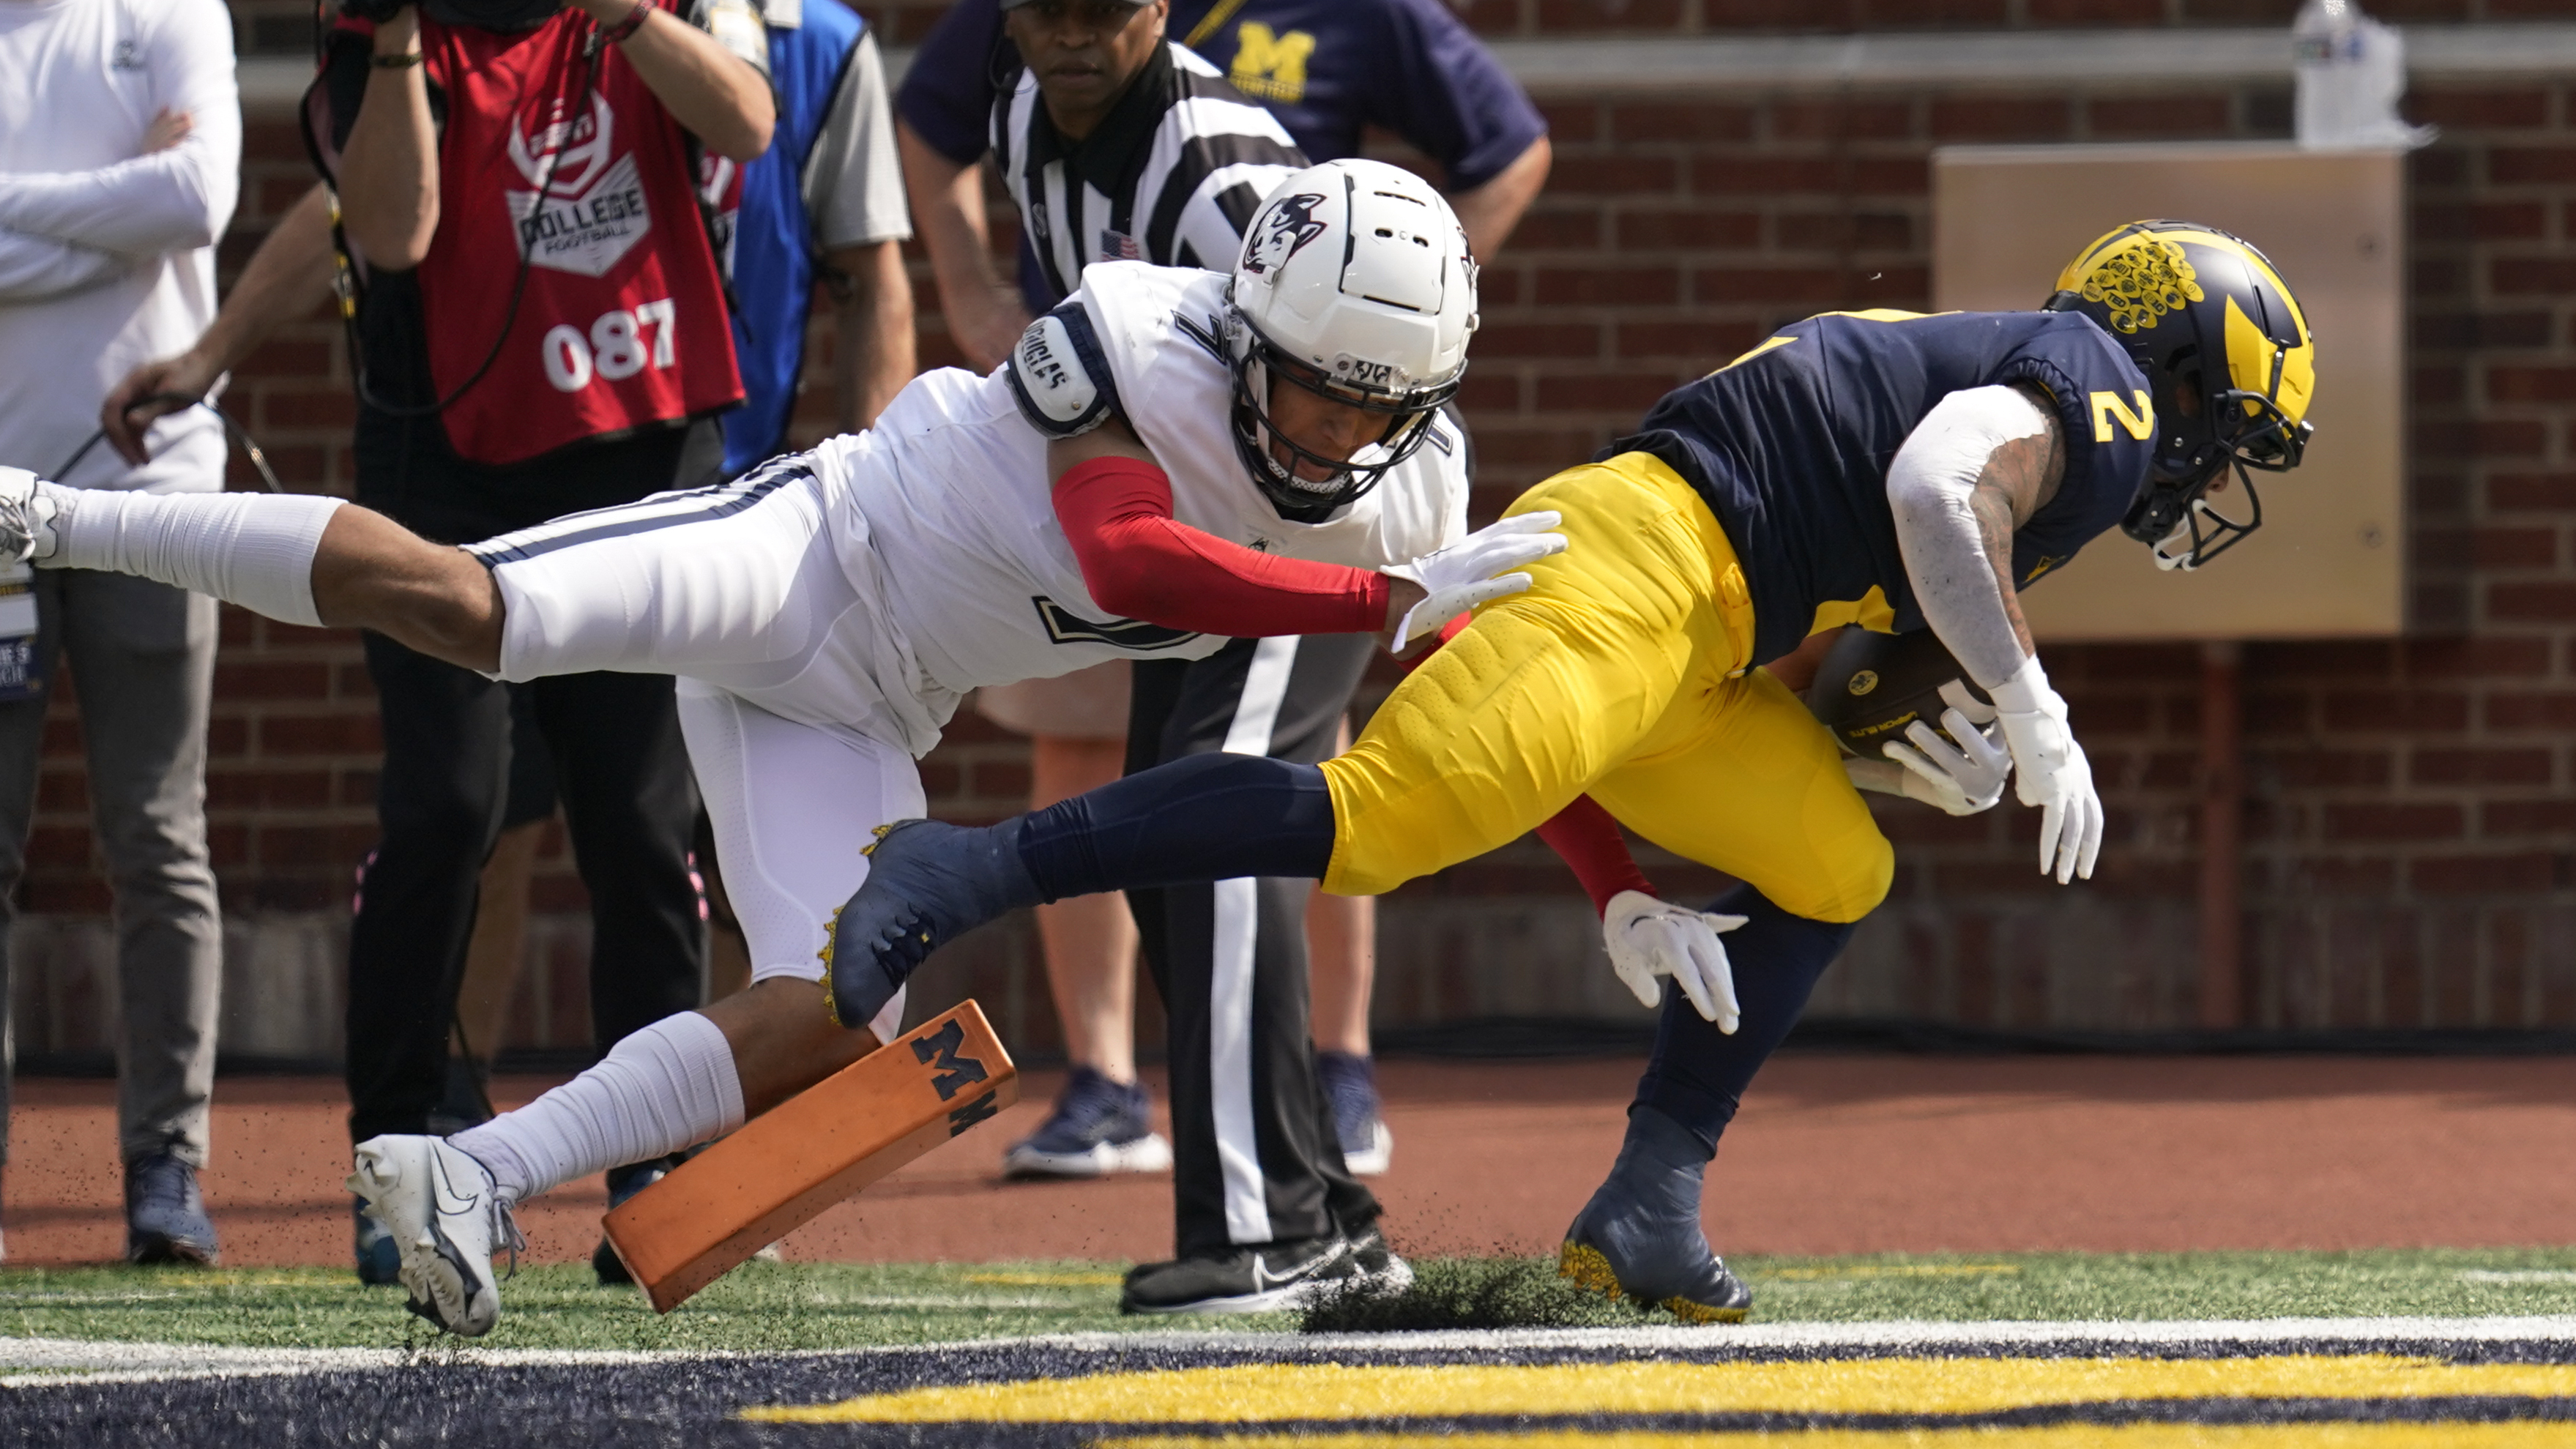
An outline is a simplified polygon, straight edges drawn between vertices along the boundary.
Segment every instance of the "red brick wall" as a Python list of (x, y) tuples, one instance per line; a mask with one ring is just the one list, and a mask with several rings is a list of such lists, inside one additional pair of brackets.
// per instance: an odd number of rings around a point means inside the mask
[[(2576, 1026), (2576, 567), (2576, 128), (2569, 86), (2426, 82), (2411, 109), (2445, 130), (2414, 162), (2412, 539), (2419, 627), (2406, 642), (2254, 645), (2246, 651), (2248, 1007), (2261, 1026)], [(2148, 82), (2086, 92), (2033, 82), (2008, 92), (1890, 90), (1600, 102), (1544, 97), (1559, 156), (1551, 188), (1486, 275), (1485, 320), (1467, 400), (1485, 468), (1481, 511), (1622, 430), (1652, 398), (1787, 321), (1819, 309), (1926, 302), (1928, 151), (1943, 142), (2282, 136), (2289, 125), (2287, 87)], [(1880, 812), (1900, 851), (1896, 894), (1828, 980), (1819, 1009), (2015, 1027), (2148, 1028), (2193, 1019), (2198, 655), (2187, 645), (2050, 650), (2112, 812), (2100, 877), (2088, 888), (2046, 887), (2030, 866), (2033, 814), (2013, 807), (1963, 822), (1904, 805)], [(347, 636), (281, 628), (229, 619), (212, 765), (218, 863), (234, 910), (334, 909), (370, 839), (375, 733), (363, 671)], [(1576, 967), (1505, 960), (1541, 916), (1555, 939), (1581, 902), (1542, 849), (1524, 842), (1391, 899), (1382, 1018), (1417, 1020), (1493, 1008), (1496, 977)], [(2044, 0), (1771, 7), (1737, 0), (1478, 0), (1469, 15), (1491, 32), (1851, 24), (2281, 23), (2289, 5), (2053, 5)], [(334, 326), (319, 316), (289, 329), (243, 372), (230, 402), (296, 487), (346, 486), (349, 399)], [(41, 912), (95, 912), (71, 700), (63, 701), (25, 904)], [(924, 768), (936, 811), (985, 818), (1014, 808), (1027, 782), (1020, 744), (967, 715)], [(252, 183), (224, 255), (228, 275), (305, 181), (293, 134), (272, 118), (251, 126)], [(1032, 1047), (1053, 1037), (1019, 932), (981, 946), (972, 980)], [(2375, 10), (2445, 21), (2576, 9), (2489, 1)], [(580, 890), (557, 853), (540, 883), (540, 910), (577, 910)], [(923, 267), (924, 362), (950, 361)], [(828, 356), (811, 377), (805, 427), (819, 432)], [(1713, 876), (1659, 860), (1666, 882), (1701, 890)], [(929, 8), (898, 7), (888, 21), (900, 39)], [(577, 960), (577, 928), (552, 949)]]
[[(1452, 0), (1453, 6), (1477, 32), (1495, 39), (1576, 34), (1630, 35), (2130, 27), (2287, 26), (2299, 7), (2298, 0)], [(2576, 17), (2576, 0), (2378, 0), (2364, 8), (2391, 23), (2448, 24), (2485, 21), (2535, 21)], [(310, 46), (310, 6), (295, 0), (232, 0), (240, 46), (276, 54), (304, 53)], [(946, 0), (878, 0), (857, 5), (891, 45), (918, 42), (946, 8)]]

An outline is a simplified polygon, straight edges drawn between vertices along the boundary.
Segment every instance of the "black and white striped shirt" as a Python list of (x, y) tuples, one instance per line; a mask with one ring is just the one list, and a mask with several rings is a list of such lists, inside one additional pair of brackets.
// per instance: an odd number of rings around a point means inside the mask
[(1226, 271), (1233, 264), (1241, 233), (1270, 189), (1308, 162), (1273, 115), (1235, 90), (1212, 65), (1175, 42), (1166, 42), (1095, 130), (1078, 142), (1063, 137), (1046, 111), (1034, 73), (1023, 69), (1013, 90), (997, 100), (992, 119), (991, 147), (1047, 285), (1059, 300), (1078, 288), (1083, 268), (1098, 260), (1128, 260)]

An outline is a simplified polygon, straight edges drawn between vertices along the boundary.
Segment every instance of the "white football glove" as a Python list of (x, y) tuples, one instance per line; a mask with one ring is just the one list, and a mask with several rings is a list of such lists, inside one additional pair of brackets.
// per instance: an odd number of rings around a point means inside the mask
[(1430, 596), (1407, 612), (1399, 623), (1392, 647), (1400, 654), (1412, 639), (1438, 631), (1451, 618), (1493, 599), (1528, 589), (1533, 581), (1527, 572), (1508, 572), (1567, 549), (1567, 537), (1552, 531), (1562, 520), (1556, 511), (1536, 511), (1503, 519), (1449, 546), (1383, 571), (1425, 588)]
[(1891, 741), (1883, 745), (1885, 755), (1905, 768), (1901, 789), (1907, 797), (1959, 817), (1979, 813), (1996, 805), (2011, 771), (2011, 756), (1982, 725), (1992, 726), (1999, 712), (1977, 700), (1956, 680), (1942, 686), (1941, 695), (1951, 707), (1943, 711), (1942, 724), (1948, 739), (1919, 718), (1907, 728), (1906, 737), (1913, 745)]
[(1615, 972), (1646, 1007), (1655, 1008), (1662, 1003), (1661, 977), (1672, 977), (1702, 1017), (1716, 1024), (1722, 1033), (1734, 1033), (1740, 1021), (1740, 1007), (1720, 934), (1746, 924), (1746, 916), (1700, 913), (1634, 890), (1624, 890), (1613, 897), (1603, 917), (1604, 940)]
[(2017, 774), (2019, 800), (2043, 810), (2039, 842), (2039, 866), (2042, 874), (2054, 873), (2059, 884), (2092, 873), (2104, 828), (2104, 816), (2085, 754), (2071, 733), (2065, 701), (2051, 688), (2036, 656), (2031, 656), (2013, 677), (1990, 690)]

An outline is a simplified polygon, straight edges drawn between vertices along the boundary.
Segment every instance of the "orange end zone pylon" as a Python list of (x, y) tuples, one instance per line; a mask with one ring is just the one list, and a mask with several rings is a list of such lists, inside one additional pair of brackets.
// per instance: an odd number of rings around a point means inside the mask
[(749, 1122), (605, 1216), (606, 1238), (657, 1311), (667, 1313), (761, 1248), (1017, 1100), (1017, 1071), (977, 1004), (968, 1000)]

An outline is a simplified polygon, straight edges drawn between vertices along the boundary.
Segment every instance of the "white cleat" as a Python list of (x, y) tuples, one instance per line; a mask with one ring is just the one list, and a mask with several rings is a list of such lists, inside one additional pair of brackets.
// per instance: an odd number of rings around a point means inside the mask
[(42, 480), (29, 470), (0, 466), (0, 561), (44, 563), (58, 551), (58, 538), (53, 525), (62, 508), (61, 497), (72, 491)]
[(500, 1313), (499, 1293), (491, 1262), (495, 1249), (506, 1247), (514, 1253), (524, 1244), (487, 1170), (475, 1158), (436, 1136), (384, 1135), (358, 1145), (347, 1187), (366, 1201), (366, 1210), (400, 1246), (400, 1281), (410, 1293), (409, 1309), (445, 1330), (468, 1338), (489, 1333)]

